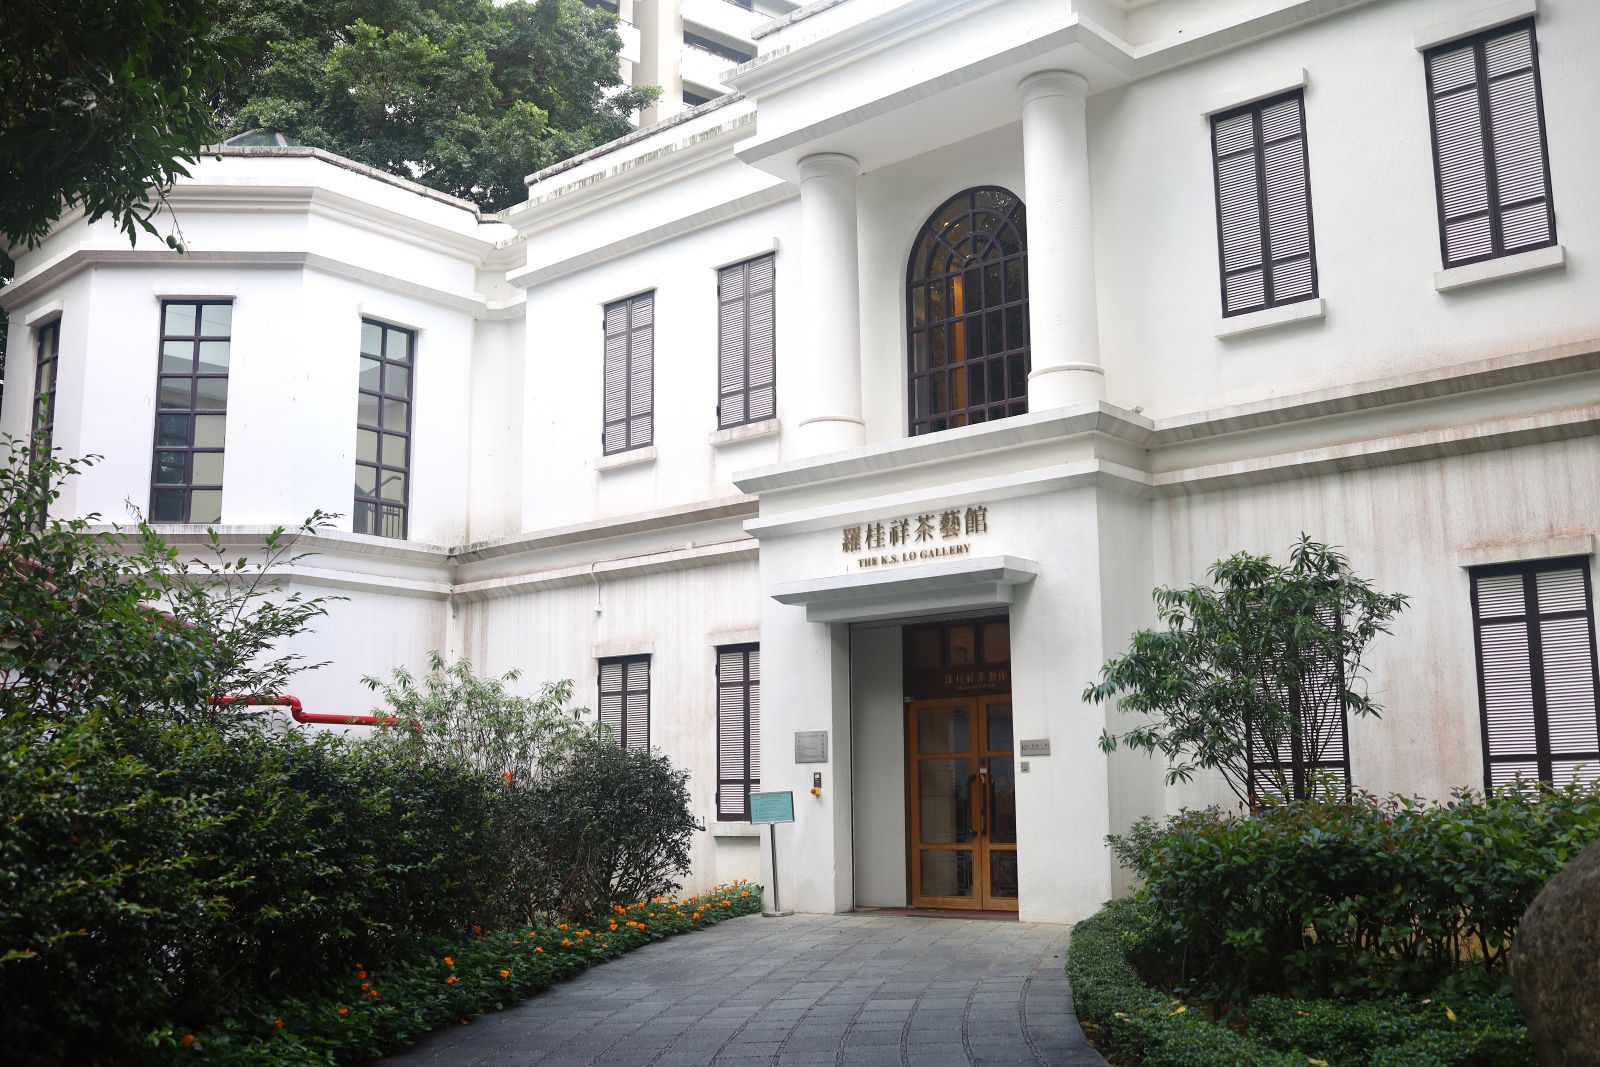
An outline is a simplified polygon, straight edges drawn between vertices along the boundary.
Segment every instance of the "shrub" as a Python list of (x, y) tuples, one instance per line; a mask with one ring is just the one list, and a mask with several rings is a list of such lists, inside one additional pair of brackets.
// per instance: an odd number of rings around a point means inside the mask
[(1256, 997), (1247, 1015), (1232, 1020), (1232, 1026), (1210, 1019), (1202, 1008), (1146, 985), (1130, 960), (1148, 947), (1159, 921), (1150, 916), (1148, 901), (1117, 900), (1074, 928), (1066, 967), (1077, 1012), (1085, 1028), (1104, 1049), (1149, 1067), (1215, 1067), (1218, 1063), (1251, 1067), (1297, 1067), (1360, 1064), (1376, 1067), (1517, 1067), (1531, 1061), (1531, 1046), (1509, 992), (1499, 983), (1482, 989), (1451, 989), (1449, 997), (1393, 997), (1361, 1002)]
[(606, 734), (589, 734), (557, 767), (549, 772), (527, 793), (527, 801), (537, 812), (535, 845), (540, 864), (549, 879), (542, 911), (574, 915), (603, 910), (610, 901), (648, 898), (675, 891), (688, 868), (690, 839), (704, 826), (692, 816), (686, 774), (657, 752), (625, 750)]
[(137, 736), (88, 717), (50, 730), (10, 721), (0, 731), (0, 927), (0, 1042), (49, 1062), (73, 1062), (97, 1050), (131, 1049), (149, 1026), (165, 1019), (204, 1021), (242, 994), (318, 980), (355, 958), (382, 958), (414, 940), (484, 921), (499, 877), (492, 818), (499, 799), (489, 781), (448, 768), (411, 768), (326, 735), (269, 735), (190, 724), (148, 727)]
[(1381, 801), (1368, 795), (1283, 803), (1252, 815), (1232, 816), (1215, 809), (1180, 814), (1159, 826), (1147, 820), (1111, 842), (1120, 859), (1143, 877), (1139, 895), (1150, 905), (1148, 949), (1136, 957), (1147, 974), (1206, 1001), (1236, 1007), (1258, 992), (1316, 996), (1424, 991), (1466, 967), (1501, 975), (1518, 920), (1539, 889), (1571, 856), (1600, 835), (1600, 786), (1572, 785), (1556, 790), (1505, 790), (1486, 796), (1463, 790), (1442, 806), (1397, 796)]

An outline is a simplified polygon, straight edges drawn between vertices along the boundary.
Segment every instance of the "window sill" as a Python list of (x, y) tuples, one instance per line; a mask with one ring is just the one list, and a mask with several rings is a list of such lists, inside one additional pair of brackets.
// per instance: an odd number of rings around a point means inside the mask
[(727, 838), (753, 838), (758, 840), (761, 836), (761, 827), (747, 821), (717, 820), (711, 823), (711, 832), (714, 837)]
[(1325, 301), (1318, 297), (1233, 316), (1225, 317), (1218, 321), (1213, 336), (1223, 339), (1295, 323), (1323, 319), (1325, 315)]
[(1558, 244), (1457, 267), (1443, 269), (1434, 273), (1434, 288), (1441, 293), (1464, 287), (1541, 271), (1564, 267), (1565, 259), (1564, 246)]
[(736, 443), (779, 436), (781, 427), (778, 419), (773, 418), (713, 431), (708, 438), (711, 447), (717, 448)]
[(599, 474), (614, 470), (654, 463), (657, 457), (657, 452), (655, 446), (649, 446), (604, 456), (596, 460), (595, 468)]

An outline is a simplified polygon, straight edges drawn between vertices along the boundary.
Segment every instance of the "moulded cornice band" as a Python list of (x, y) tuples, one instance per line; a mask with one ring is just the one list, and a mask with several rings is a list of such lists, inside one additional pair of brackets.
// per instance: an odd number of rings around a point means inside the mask
[(1024, 102), (1042, 98), (1063, 96), (1082, 100), (1088, 95), (1089, 82), (1082, 74), (1066, 70), (1047, 70), (1029, 74), (1017, 84)]

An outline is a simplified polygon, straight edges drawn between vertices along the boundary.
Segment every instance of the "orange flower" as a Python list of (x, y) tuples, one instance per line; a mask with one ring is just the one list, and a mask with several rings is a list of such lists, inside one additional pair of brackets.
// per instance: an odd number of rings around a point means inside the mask
[(536, 946), (534, 952), (542, 954), (544, 950), (540, 947)]
[(377, 998), (380, 996), (380, 992), (377, 990), (370, 990), (369, 996), (373, 998)]
[(481, 933), (481, 926), (475, 924), (471, 927), (474, 933)]
[(338, 1010), (338, 1014), (341, 1016), (348, 1015), (350, 1010), (346, 1007), (340, 1007)]
[(363, 964), (358, 962), (354, 964), (358, 970), (363, 969)]
[(569, 924), (563, 923), (559, 925), (558, 929), (565, 931), (569, 929)]
[(749, 895), (749, 891), (742, 891), (741, 896), (744, 897), (748, 897)]
[(370, 983), (366, 982), (362, 982), (359, 987), (364, 991), (370, 988)]
[(368, 976), (365, 970), (358, 970), (357, 975), (358, 979), (366, 979)]
[(285, 1024), (283, 1018), (277, 1018), (274, 1022), (275, 1027), (280, 1030), (284, 1028)]
[(507, 969), (501, 969), (499, 973), (502, 978), (509, 977), (510, 971)]
[(570, 939), (564, 939), (560, 942), (564, 946), (570, 946), (571, 944)]
[(638, 925), (638, 929), (643, 930), (646, 928), (646, 924), (641, 921)]
[(186, 1033), (180, 1040), (180, 1044), (186, 1048), (192, 1047), (195, 1041), (195, 1036), (191, 1033)]
[(443, 956), (443, 962), (447, 965), (453, 967), (454, 963), (452, 956)]
[(457, 981), (457, 976), (451, 975), (446, 978), (447, 984), (455, 984)]
[(521, 945), (522, 941), (520, 939), (512, 941), (514, 945)]

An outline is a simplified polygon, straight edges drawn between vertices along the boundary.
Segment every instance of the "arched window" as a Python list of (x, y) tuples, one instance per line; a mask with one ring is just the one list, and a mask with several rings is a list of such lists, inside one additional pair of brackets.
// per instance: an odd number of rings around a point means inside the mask
[(1025, 209), (1017, 195), (996, 186), (968, 189), (947, 200), (930, 216), (916, 242), (908, 266), (908, 400), (911, 436), (1026, 413), (1029, 367)]

